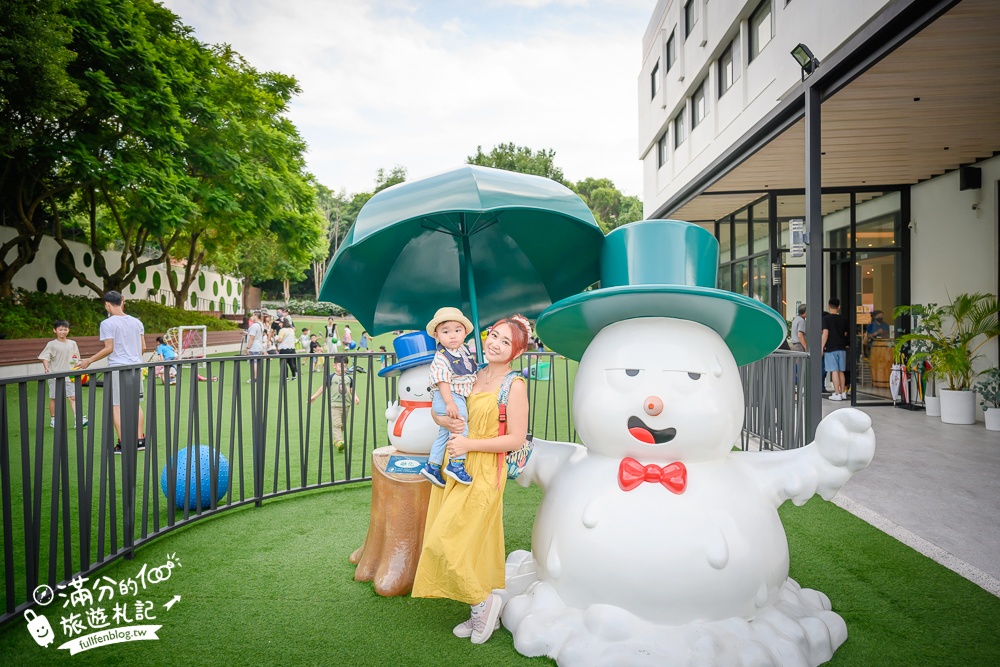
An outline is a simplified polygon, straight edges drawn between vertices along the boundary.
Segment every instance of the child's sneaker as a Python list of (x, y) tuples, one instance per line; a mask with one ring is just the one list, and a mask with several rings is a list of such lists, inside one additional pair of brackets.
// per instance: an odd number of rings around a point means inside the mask
[(119, 440), (115, 446), (114, 449), (114, 454), (118, 455), (122, 455), (122, 450), (121, 441)]
[(145, 437), (143, 437), (138, 439), (137, 448), (137, 450), (142, 451), (146, 449), (146, 441)]
[(49, 426), (52, 428), (54, 428), (55, 424), (55, 419), (54, 417), (50, 417), (50, 422)]
[(445, 469), (444, 473), (461, 484), (470, 485), (473, 481), (471, 477), (465, 469), (464, 460), (451, 460)]
[(342, 452), (344, 450), (345, 446), (345, 442), (343, 440), (339, 440), (335, 442), (335, 448), (336, 448), (338, 452)]
[[(428, 462), (420, 471), (421, 475), (423, 476), (434, 485), (441, 488), (445, 488), (445, 481), (443, 478), (441, 471), (441, 466), (439, 465)], [(471, 629), (469, 636), (471, 636)]]
[(88, 417), (87, 415), (83, 415), (82, 420), (82, 427), (87, 427), (89, 423)]

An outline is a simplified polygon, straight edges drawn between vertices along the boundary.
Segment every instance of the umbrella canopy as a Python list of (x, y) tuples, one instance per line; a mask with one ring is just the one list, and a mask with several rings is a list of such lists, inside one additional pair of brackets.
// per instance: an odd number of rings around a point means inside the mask
[(440, 306), (456, 306), (469, 316), (476, 328), (518, 311), (533, 318), (552, 303), (582, 290), (599, 279), (599, 259), (604, 236), (586, 204), (571, 190), (547, 178), (483, 167), (469, 165), (417, 181), (406, 182), (381, 191), (365, 205), (330, 264), (319, 298), (339, 304), (353, 314), (370, 333), (379, 334), (398, 329), (422, 329)]

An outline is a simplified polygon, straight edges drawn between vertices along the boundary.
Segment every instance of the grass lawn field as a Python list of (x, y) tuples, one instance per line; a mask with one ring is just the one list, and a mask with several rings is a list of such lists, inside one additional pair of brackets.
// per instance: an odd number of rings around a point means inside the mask
[[(173, 553), (181, 563), (169, 581), (135, 597), (155, 603), (159, 640), (102, 646), (72, 657), (62, 651), (36, 646), (21, 619), (0, 629), (0, 665), (334, 665), (504, 665), (553, 664), (546, 658), (525, 659), (514, 650), (510, 633), (501, 628), (483, 647), (452, 637), (450, 628), (467, 616), (467, 607), (451, 601), (378, 597), (369, 583), (356, 583), (347, 556), (362, 542), (367, 528), (370, 488), (363, 484), (305, 493), (267, 502), (262, 508), (246, 507), (191, 525), (143, 547), (132, 562), (118, 561), (102, 572), (116, 581), (133, 576), (143, 564), (160, 565)], [(931, 667), (1000, 665), (1000, 646), (995, 640), (1000, 621), (1000, 600), (830, 503), (814, 499), (801, 508), (787, 504), (780, 509), (790, 543), (792, 575), (800, 584), (825, 592), (848, 625), (849, 638), (828, 665), (841, 666), (897, 665)], [(538, 490), (509, 485), (505, 497), (506, 550), (529, 549), (532, 518), (541, 496)], [(162, 606), (178, 594), (182, 598), (167, 612)], [(61, 610), (49, 607), (48, 617), (56, 623)]]

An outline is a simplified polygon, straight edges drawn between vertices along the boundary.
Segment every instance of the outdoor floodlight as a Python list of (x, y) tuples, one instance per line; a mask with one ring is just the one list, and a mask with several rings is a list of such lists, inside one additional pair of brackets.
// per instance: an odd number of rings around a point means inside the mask
[(808, 76), (812, 74), (815, 69), (819, 66), (820, 62), (806, 45), (800, 43), (791, 50), (791, 54), (800, 66), (801, 70), (802, 82)]

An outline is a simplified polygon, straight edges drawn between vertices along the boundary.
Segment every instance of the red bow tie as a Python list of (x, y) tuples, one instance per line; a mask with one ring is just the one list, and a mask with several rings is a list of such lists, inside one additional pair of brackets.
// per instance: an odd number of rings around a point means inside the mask
[(621, 489), (626, 492), (634, 489), (644, 482), (659, 483), (675, 494), (682, 494), (686, 487), (686, 468), (682, 462), (674, 462), (662, 467), (654, 464), (644, 465), (632, 457), (627, 457), (621, 461), (618, 473), (618, 482)]

